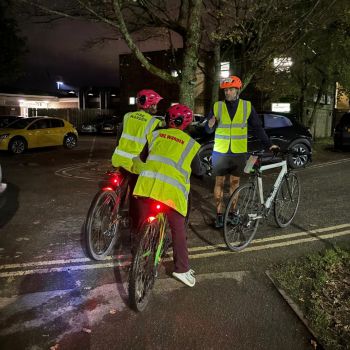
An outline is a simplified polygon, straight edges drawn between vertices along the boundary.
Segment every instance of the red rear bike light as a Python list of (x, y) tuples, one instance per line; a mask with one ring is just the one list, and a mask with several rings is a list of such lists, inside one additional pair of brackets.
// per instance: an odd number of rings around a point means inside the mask
[(120, 180), (120, 177), (118, 175), (114, 175), (110, 180), (111, 183), (116, 186), (119, 186), (121, 178)]

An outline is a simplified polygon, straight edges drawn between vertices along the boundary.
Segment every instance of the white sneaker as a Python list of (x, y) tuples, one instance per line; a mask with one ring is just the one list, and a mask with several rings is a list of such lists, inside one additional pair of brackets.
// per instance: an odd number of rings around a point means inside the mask
[(196, 281), (194, 276), (194, 272), (191, 268), (190, 270), (184, 273), (178, 273), (174, 272), (172, 273), (173, 277), (174, 277), (179, 280), (185, 284), (190, 287), (192, 287), (194, 286)]

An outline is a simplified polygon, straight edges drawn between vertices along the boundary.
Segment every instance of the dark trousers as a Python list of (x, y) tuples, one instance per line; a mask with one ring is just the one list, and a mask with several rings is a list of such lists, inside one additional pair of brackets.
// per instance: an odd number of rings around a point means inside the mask
[[(171, 230), (173, 247), (173, 256), (175, 268), (174, 271), (180, 273), (187, 272), (189, 269), (189, 264), (187, 244), (185, 222), (185, 217), (183, 216), (173, 209), (162, 204), (162, 205), (166, 207), (166, 213), (168, 222)], [(136, 213), (138, 217), (137, 222), (132, 225), (132, 234), (137, 234), (142, 224), (147, 218), (149, 216), (154, 215), (154, 209), (153, 209), (157, 202), (150, 198), (145, 198), (139, 197), (134, 199), (134, 204), (136, 208)]]

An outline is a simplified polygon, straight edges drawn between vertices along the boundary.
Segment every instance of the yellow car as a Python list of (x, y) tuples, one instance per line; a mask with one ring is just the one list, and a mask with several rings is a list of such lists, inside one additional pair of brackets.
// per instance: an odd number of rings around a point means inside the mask
[(78, 134), (76, 129), (70, 123), (63, 119), (46, 117), (31, 117), (29, 118), (22, 118), (17, 120), (10, 124), (5, 128), (0, 129), (0, 150), (7, 150), (15, 154), (19, 154), (23, 152), (27, 149), (40, 147), (55, 146), (62, 145), (69, 149), (74, 148), (77, 144)]

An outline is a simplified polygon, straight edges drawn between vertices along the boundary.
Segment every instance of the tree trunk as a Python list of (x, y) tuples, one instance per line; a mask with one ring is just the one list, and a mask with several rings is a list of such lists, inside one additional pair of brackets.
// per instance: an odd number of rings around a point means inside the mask
[(213, 65), (211, 73), (212, 73), (211, 81), (212, 79), (213, 84), (211, 88), (211, 97), (210, 106), (212, 107), (217, 100), (218, 102), (219, 96), (220, 75), (220, 67), (221, 69), (220, 63), (221, 57), (220, 42), (216, 42), (214, 48)]
[(182, 75), (180, 85), (179, 102), (188, 106), (193, 110), (194, 108), (195, 96), (194, 96), (196, 84), (196, 72), (197, 68), (198, 54), (201, 32), (200, 28), (201, 24), (200, 20), (201, 16), (201, 12), (202, 0), (191, 0), (189, 8), (188, 27), (188, 31), (186, 39), (184, 43), (184, 51)]
[(323, 75), (320, 86), (318, 90), (317, 97), (315, 103), (314, 103), (312, 112), (307, 124), (307, 125), (310, 129), (314, 124), (316, 115), (316, 111), (319, 104), (326, 85), (326, 79)]

